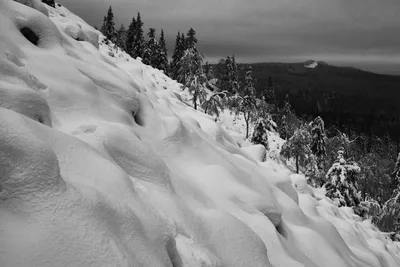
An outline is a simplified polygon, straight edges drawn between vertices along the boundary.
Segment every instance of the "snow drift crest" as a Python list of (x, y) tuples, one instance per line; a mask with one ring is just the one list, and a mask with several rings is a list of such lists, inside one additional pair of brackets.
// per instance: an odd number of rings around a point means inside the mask
[(99, 33), (63, 7), (52, 8), (35, 1), (0, 0), (0, 266), (175, 266), (253, 266), (399, 266), (400, 249), (397, 244), (387, 240), (370, 223), (357, 221), (349, 210), (339, 209), (323, 197), (317, 199), (302, 177), (293, 178), (294, 191), (289, 171), (274, 161), (256, 161), (263, 153), (259, 147), (244, 150), (238, 147), (233, 138), (208, 116), (193, 110), (179, 100), (180, 86), (162, 73), (131, 58), (111, 45), (98, 44)]

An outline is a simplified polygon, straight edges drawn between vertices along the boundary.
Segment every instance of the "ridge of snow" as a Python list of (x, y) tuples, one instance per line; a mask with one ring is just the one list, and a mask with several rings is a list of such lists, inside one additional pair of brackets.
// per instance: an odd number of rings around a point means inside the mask
[[(232, 134), (240, 130), (225, 114), (224, 127), (216, 123), (212, 117), (193, 109), (181, 100), (189, 95), (180, 89), (180, 85), (159, 71), (143, 64), (140, 59), (133, 59), (112, 45), (107, 45), (100, 33), (63, 7), (46, 7), (50, 16), (32, 8), (37, 1), (22, 1), (31, 7), (9, 0), (0, 1), (0, 266), (14, 267), (109, 266), (193, 267), (322, 266), (330, 267), (347, 266), (400, 266), (400, 245), (388, 239), (368, 221), (362, 221), (349, 209), (337, 207), (318, 190), (309, 187), (302, 175), (294, 175), (280, 163), (264, 156), (265, 148), (248, 143), (240, 147)], [(36, 47), (20, 33), (21, 27), (29, 27), (40, 39)], [(275, 135), (277, 145), (281, 142)]]
[(310, 68), (312, 69), (318, 67), (318, 63), (315, 61), (312, 60), (305, 62), (304, 66), (306, 67), (304, 68)]

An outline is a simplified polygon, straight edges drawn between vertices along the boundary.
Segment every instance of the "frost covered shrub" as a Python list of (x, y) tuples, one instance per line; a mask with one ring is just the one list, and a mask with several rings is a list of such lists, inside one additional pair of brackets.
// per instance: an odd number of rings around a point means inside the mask
[(325, 186), (327, 190), (327, 196), (334, 200), (338, 201), (339, 206), (346, 206), (351, 207), (358, 206), (361, 201), (360, 193), (358, 192), (357, 185), (358, 174), (359, 174), (361, 170), (357, 163), (353, 162), (347, 163), (343, 156), (344, 152), (343, 150), (339, 150), (337, 160), (328, 171), (326, 175), (328, 182)]
[(257, 120), (253, 133), (251, 141), (255, 144), (260, 144), (264, 146), (267, 150), (269, 149), (268, 140), (268, 134), (267, 130), (270, 129), (270, 128), (267, 121), (263, 118), (261, 118)]
[(307, 168), (308, 165), (313, 164), (314, 160), (310, 147), (311, 140), (311, 136), (307, 128), (303, 126), (295, 131), (293, 136), (283, 145), (281, 152), (282, 156), (288, 159), (292, 158), (295, 159), (296, 167), (296, 172), (299, 173), (300, 165)]

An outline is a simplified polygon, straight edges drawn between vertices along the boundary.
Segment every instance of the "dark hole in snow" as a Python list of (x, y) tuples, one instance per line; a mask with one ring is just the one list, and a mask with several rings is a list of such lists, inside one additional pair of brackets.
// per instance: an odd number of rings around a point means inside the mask
[(135, 114), (132, 110), (132, 115), (137, 125), (138, 124), (140, 126), (144, 126), (144, 122), (143, 121), (139, 115), (139, 112)]
[(280, 224), (276, 226), (276, 229), (279, 234), (284, 237), (287, 238), (287, 234), (281, 222)]
[(24, 36), (27, 39), (33, 44), (36, 46), (37, 46), (39, 42), (39, 37), (29, 28), (25, 27), (20, 30), (20, 31)]

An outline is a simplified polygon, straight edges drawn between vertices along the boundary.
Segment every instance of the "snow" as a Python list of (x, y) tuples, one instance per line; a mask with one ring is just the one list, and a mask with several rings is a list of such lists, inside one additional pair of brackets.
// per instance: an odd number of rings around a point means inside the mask
[[(235, 267), (252, 266), (400, 266), (400, 245), (389, 240), (370, 223), (361, 221), (351, 210), (337, 207), (319, 191), (308, 186), (301, 175), (294, 176), (280, 161), (264, 156), (265, 150), (244, 139), (242, 121), (225, 112), (219, 122), (181, 101), (190, 98), (177, 82), (110, 45), (105, 44), (100, 33), (63, 7), (47, 7), (49, 18), (38, 1), (23, 1), (26, 5), (9, 0), (0, 1), (0, 266), (39, 266), (43, 267), (74, 266), (231, 266)], [(18, 30), (27, 26), (40, 38), (37, 47), (29, 41)], [(275, 133), (271, 133), (270, 149), (278, 154), (283, 141)]]
[(308, 68), (312, 69), (318, 67), (318, 63), (315, 61), (307, 61), (304, 66), (306, 67), (304, 68)]

